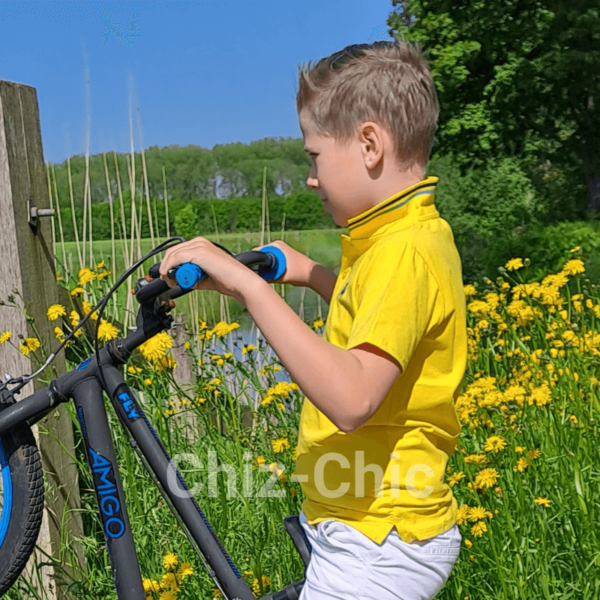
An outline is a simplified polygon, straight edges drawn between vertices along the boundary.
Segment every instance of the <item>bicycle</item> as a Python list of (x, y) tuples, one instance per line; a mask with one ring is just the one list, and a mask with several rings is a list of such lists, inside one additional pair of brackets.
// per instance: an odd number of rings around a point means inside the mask
[[(131, 443), (207, 570), (226, 600), (252, 600), (256, 599), (191, 493), (180, 493), (188, 488), (179, 470), (174, 466), (164, 445), (119, 370), (138, 346), (158, 333), (169, 329), (174, 318), (167, 313), (175, 306), (173, 300), (190, 292), (206, 275), (197, 265), (188, 262), (169, 272), (179, 284), (172, 289), (158, 276), (159, 263), (151, 267), (147, 278), (138, 280), (134, 290), (139, 306), (135, 331), (123, 339), (112, 340), (99, 349), (97, 331), (94, 343), (95, 353), (69, 372), (54, 380), (45, 388), (17, 402), (14, 397), (24, 385), (42, 371), (90, 316), (98, 309), (98, 323), (111, 295), (135, 269), (152, 256), (185, 239), (178, 237), (167, 240), (133, 265), (122, 275), (109, 292), (67, 337), (36, 373), (0, 383), (0, 588), (0, 598), (13, 585), (33, 551), (41, 525), (43, 506), (43, 479), (40, 455), (30, 427), (59, 404), (73, 400), (93, 481), (101, 521), (118, 600), (146, 600), (140, 569), (135, 549), (103, 396), (106, 392), (122, 427), (128, 432)], [(285, 255), (275, 245), (234, 255), (220, 244), (215, 244), (267, 280), (277, 280), (285, 270)], [(296, 514), (285, 518), (285, 527), (302, 559), (306, 570), (312, 549)], [(297, 600), (304, 583), (304, 579), (290, 584), (280, 591), (263, 596), (260, 600)], [(175, 494), (168, 483), (169, 469), (174, 469), (180, 488)], [(17, 384), (10, 390), (8, 384)]]

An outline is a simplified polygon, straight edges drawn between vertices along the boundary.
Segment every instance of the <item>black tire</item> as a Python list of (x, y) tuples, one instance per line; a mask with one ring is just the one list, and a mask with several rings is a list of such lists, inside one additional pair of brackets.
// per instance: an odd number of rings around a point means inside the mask
[[(7, 490), (2, 490), (3, 500), (0, 515), (0, 597), (4, 595), (14, 583), (24, 568), (35, 546), (41, 525), (44, 502), (43, 476), (40, 455), (31, 429), (26, 426), (17, 426), (8, 435), (0, 437), (0, 462), (4, 460), (4, 464), (10, 474), (10, 485), (12, 489), (10, 514), (4, 510)], [(5, 511), (10, 518), (6, 521)]]

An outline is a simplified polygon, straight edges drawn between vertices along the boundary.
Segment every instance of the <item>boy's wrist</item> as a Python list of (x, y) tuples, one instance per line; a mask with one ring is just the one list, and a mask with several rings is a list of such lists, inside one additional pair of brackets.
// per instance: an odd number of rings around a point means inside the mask
[(330, 269), (315, 261), (312, 261), (308, 271), (307, 287), (308, 287), (317, 293), (329, 304), (334, 287), (338, 276)]

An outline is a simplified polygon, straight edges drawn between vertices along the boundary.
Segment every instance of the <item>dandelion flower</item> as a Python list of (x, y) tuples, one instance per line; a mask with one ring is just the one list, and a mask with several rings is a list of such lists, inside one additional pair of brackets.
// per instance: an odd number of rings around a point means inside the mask
[(513, 468), (514, 471), (522, 472), (529, 466), (529, 462), (528, 460), (524, 458), (520, 458), (517, 463), (516, 467)]
[(84, 293), (85, 292), (84, 288), (80, 287), (76, 287), (72, 290), (71, 290), (70, 294), (72, 297), (76, 297)]
[(472, 548), (473, 544), (471, 540), (467, 539), (465, 539), (465, 544), (468, 548)]
[(318, 319), (313, 322), (313, 329), (316, 330), (323, 326), (324, 322), (323, 319)]
[(465, 474), (461, 471), (462, 472), (458, 472), (451, 475), (448, 481), (448, 482), (451, 488), (452, 487), (460, 482), (460, 480), (464, 478)]
[(487, 511), (483, 507), (479, 506), (470, 507), (468, 517), (469, 521), (477, 521), (485, 518)]
[(523, 267), (523, 260), (520, 258), (516, 258), (510, 260), (506, 263), (505, 268), (510, 271), (515, 270), (516, 270)]
[(470, 464), (483, 465), (487, 463), (488, 458), (484, 455), (476, 454), (478, 455), (472, 455), (466, 456), (464, 460), (466, 464)]
[[(87, 315), (91, 312), (92, 308), (92, 306), (89, 302), (85, 301), (84, 300), (82, 304), (83, 310), (85, 315)], [(96, 311), (89, 317), (93, 320), (97, 320), (98, 316), (97, 312)]]
[(285, 451), (287, 449), (289, 449), (290, 445), (287, 439), (285, 438), (278, 438), (280, 439), (272, 440), (271, 442), (275, 453), (281, 453)]
[(193, 574), (193, 569), (192, 565), (188, 562), (184, 562), (186, 563), (182, 563), (178, 571), (178, 575), (183, 579), (188, 576)]
[(47, 316), (48, 320), (53, 321), (57, 320), (61, 316), (66, 316), (66, 310), (64, 306), (60, 304), (52, 304), (47, 310)]
[(540, 457), (541, 452), (537, 449), (533, 449), (529, 451), (527, 455), (529, 460), (534, 460)]
[(86, 284), (96, 278), (96, 274), (89, 268), (85, 267), (85, 268), (79, 270), (78, 277), (78, 283), (80, 287)]
[(480, 537), (484, 534), (483, 533), (487, 531), (487, 525), (484, 521), (480, 521), (471, 527), (471, 534), (475, 537)]
[(459, 526), (463, 524), (467, 521), (470, 508), (468, 505), (464, 504), (459, 507), (457, 511), (456, 522)]
[(170, 356), (166, 356), (158, 361), (156, 365), (156, 370), (158, 371), (173, 370), (177, 367), (177, 363), (174, 357)]
[(501, 436), (497, 435), (494, 435), (487, 438), (484, 445), (484, 450), (488, 452), (492, 452), (496, 453), (501, 450), (505, 448), (507, 444), (505, 440)]
[(539, 505), (546, 507), (549, 507), (551, 502), (548, 498), (544, 497), (539, 497), (535, 499), (534, 498), (534, 502)]
[(162, 332), (157, 334), (139, 346), (139, 349), (145, 359), (155, 363), (166, 356), (167, 349), (173, 348), (173, 340), (169, 334), (165, 332)]
[(5, 343), (11, 339), (12, 335), (13, 334), (9, 331), (6, 331), (0, 335), (0, 345), (4, 344)]
[(525, 448), (521, 446), (517, 445), (515, 448), (515, 452), (520, 454), (524, 452)]
[(109, 323), (103, 318), (98, 328), (98, 338), (103, 341), (108, 341), (117, 337), (118, 333), (118, 329), (113, 325)]
[[(256, 577), (253, 582), (252, 589), (255, 595), (259, 594), (261, 590), (260, 591), (259, 581)], [(267, 576), (263, 574), (262, 577), (262, 584), (263, 590), (269, 586), (270, 584), (270, 578)]]
[(177, 566), (178, 562), (178, 558), (174, 553), (170, 552), (165, 555), (163, 559), (163, 563), (165, 570), (170, 570)]
[(248, 345), (244, 345), (242, 350), (242, 354), (246, 354), (247, 353), (257, 349), (257, 348), (255, 345), (249, 344)]
[(36, 338), (27, 338), (20, 344), (19, 351), (26, 356), (31, 352), (36, 351), (40, 346), (40, 341)]
[(489, 488), (496, 484), (499, 476), (495, 468), (487, 468), (480, 471), (475, 478), (475, 485), (478, 487), (484, 487)]
[(80, 317), (78, 313), (74, 310), (70, 312), (69, 317), (70, 323), (72, 327), (76, 327), (79, 323), (80, 321)]
[(574, 275), (585, 272), (585, 269), (583, 261), (576, 259), (572, 259), (567, 262), (562, 269), (563, 273), (567, 273), (569, 275)]

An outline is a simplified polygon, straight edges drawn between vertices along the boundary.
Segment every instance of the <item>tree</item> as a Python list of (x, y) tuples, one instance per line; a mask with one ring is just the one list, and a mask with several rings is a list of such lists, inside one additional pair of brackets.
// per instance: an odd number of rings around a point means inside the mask
[(427, 55), (440, 100), (440, 119), (434, 150), (438, 155), (454, 154), (464, 174), (469, 166), (484, 166), (491, 158), (512, 157), (558, 164), (578, 163), (580, 176), (587, 186), (588, 202), (593, 211), (600, 209), (600, 12), (597, 0), (507, 0), (499, 1), (467, 0), (392, 0), (392, 4), (400, 7), (387, 19), (392, 32), (397, 38), (421, 43)]

